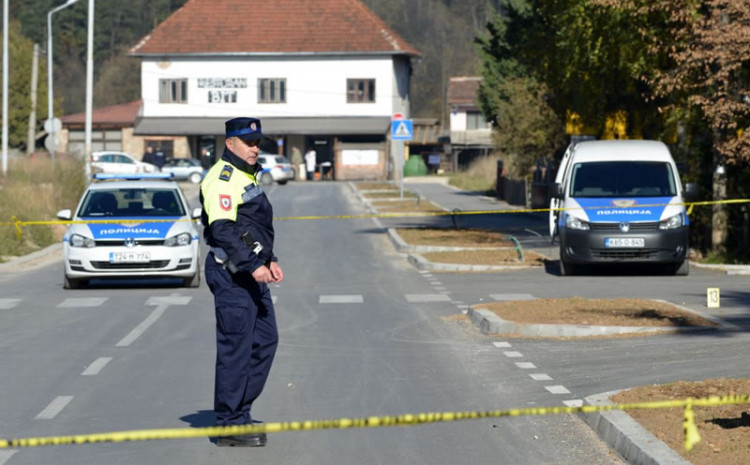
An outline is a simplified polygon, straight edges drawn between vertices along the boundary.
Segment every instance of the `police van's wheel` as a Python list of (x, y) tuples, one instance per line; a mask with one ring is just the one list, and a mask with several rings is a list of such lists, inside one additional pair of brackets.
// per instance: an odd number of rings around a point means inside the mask
[(191, 277), (184, 280), (184, 285), (185, 287), (194, 288), (198, 288), (200, 285), (200, 272), (197, 271), (195, 275)]
[(689, 274), (689, 259), (686, 258), (683, 262), (678, 265), (674, 267), (674, 275), (677, 276), (688, 276)]
[(271, 185), (273, 183), (273, 179), (270, 173), (263, 173), (260, 178), (260, 183), (265, 186)]
[(281, 181), (278, 181), (279, 186), (280, 185), (284, 185), (287, 184), (287, 181), (285, 180)]
[(196, 184), (200, 183), (202, 179), (202, 175), (199, 173), (194, 173), (189, 176), (189, 181), (194, 184)]
[(567, 263), (561, 259), (560, 262), (560, 276), (570, 276), (575, 275), (575, 274), (577, 270), (575, 266), (569, 263)]

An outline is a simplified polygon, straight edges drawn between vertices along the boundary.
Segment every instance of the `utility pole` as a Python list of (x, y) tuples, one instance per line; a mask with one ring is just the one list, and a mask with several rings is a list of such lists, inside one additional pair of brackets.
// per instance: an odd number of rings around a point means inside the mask
[(31, 155), (35, 151), (36, 129), (37, 120), (36, 116), (37, 100), (38, 72), (39, 46), (36, 42), (33, 48), (32, 70), (31, 85), (31, 90), (30, 94), (31, 98), (31, 110), (29, 116), (29, 122), (27, 142), (27, 155)]

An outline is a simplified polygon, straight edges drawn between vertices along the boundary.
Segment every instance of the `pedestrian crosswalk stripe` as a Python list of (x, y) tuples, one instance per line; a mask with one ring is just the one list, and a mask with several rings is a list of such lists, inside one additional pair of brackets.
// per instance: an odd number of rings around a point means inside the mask
[(552, 379), (549, 375), (541, 373), (537, 373), (539, 374), (531, 374), (529, 375), (533, 380), (538, 381), (551, 381)]
[(407, 302), (412, 303), (420, 303), (443, 302), (450, 302), (451, 298), (447, 295), (443, 294), (408, 294), (405, 295)]
[(56, 306), (59, 308), (71, 308), (92, 307), (96, 307), (100, 306), (109, 299), (106, 297), (90, 297), (88, 298), (68, 298), (63, 301)]
[(516, 366), (521, 369), (535, 369), (537, 368), (534, 363), (528, 362), (520, 362), (516, 363)]
[(346, 304), (353, 303), (363, 303), (363, 295), (320, 295), (319, 298), (319, 304), (338, 304), (342, 303)]
[(18, 305), (18, 304), (21, 300), (22, 299), (17, 299), (7, 298), (5, 299), (0, 299), (0, 309), (11, 309)]
[(151, 297), (147, 300), (146, 305), (156, 306), (161, 305), (188, 305), (193, 297), (189, 296), (171, 295), (169, 296), (159, 296)]
[(570, 394), (570, 392), (568, 389), (561, 385), (556, 385), (552, 386), (545, 386), (545, 389), (549, 391), (550, 393), (555, 394)]

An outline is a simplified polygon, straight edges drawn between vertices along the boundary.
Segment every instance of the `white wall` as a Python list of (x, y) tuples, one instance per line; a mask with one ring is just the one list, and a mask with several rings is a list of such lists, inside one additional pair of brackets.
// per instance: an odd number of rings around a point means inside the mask
[[(151, 58), (142, 58), (142, 75), (143, 117), (226, 117), (251, 115), (259, 117), (391, 116), (394, 112), (403, 111), (408, 104), (408, 95), (400, 97), (397, 85), (409, 78), (396, 75), (408, 71), (405, 66), (394, 65), (394, 60), (389, 56), (369, 58), (365, 57), (340, 57), (320, 58), (286, 56), (282, 58), (276, 57), (181, 58), (162, 61)], [(208, 92), (213, 89), (198, 88), (198, 78), (247, 78), (247, 88), (226, 89), (237, 92), (237, 103), (208, 103)], [(159, 78), (188, 78), (188, 104), (159, 104)], [(259, 78), (286, 78), (286, 103), (276, 104), (258, 104), (257, 82)], [(347, 78), (376, 79), (376, 101), (372, 103), (346, 103)]]

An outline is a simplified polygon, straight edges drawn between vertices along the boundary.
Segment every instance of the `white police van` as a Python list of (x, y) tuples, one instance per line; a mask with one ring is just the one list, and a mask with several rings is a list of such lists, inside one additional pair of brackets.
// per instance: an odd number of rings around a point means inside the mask
[(584, 265), (615, 264), (661, 264), (676, 275), (689, 274), (688, 245), (689, 221), (684, 204), (684, 196), (693, 197), (697, 186), (689, 184), (684, 192), (677, 168), (668, 148), (662, 142), (642, 140), (609, 140), (605, 141), (585, 141), (570, 146), (563, 157), (555, 181), (551, 188), (550, 225), (550, 236), (559, 235), (561, 276), (574, 274)]
[(176, 182), (164, 178), (171, 178), (171, 174), (95, 174), (94, 179), (105, 182), (92, 182), (84, 193), (74, 214), (70, 209), (58, 211), (57, 217), (64, 220), (74, 220), (63, 237), (64, 289), (75, 289), (88, 283), (90, 279), (125, 278), (179, 278), (186, 287), (198, 287), (200, 282), (199, 234), (195, 224), (201, 213), (200, 207), (189, 211), (188, 202)]

